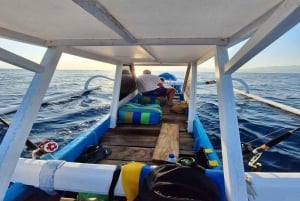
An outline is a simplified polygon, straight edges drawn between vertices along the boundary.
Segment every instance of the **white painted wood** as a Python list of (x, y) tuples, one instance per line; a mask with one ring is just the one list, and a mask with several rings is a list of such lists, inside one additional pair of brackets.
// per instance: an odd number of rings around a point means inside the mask
[[(244, 28), (252, 24), (258, 25), (264, 21), (259, 19), (284, 0), (253, 0), (249, 1), (241, 0), (224, 0), (217, 3), (209, 0), (185, 2), (181, 0), (172, 0), (172, 9), (169, 2), (134, 0), (116, 2), (107, 0), (97, 1), (93, 0), (89, 1), (78, 0), (70, 1), (39, 1), (29, 0), (25, 1), (11, 0), (4, 2), (0, 9), (0, 17), (1, 21), (0, 36), (44, 46), (68, 46), (84, 52), (89, 57), (102, 58), (115, 64), (119, 62), (124, 63), (130, 62), (147, 64), (153, 62), (157, 59), (157, 64), (172, 63), (181, 63), (185, 64), (203, 57), (216, 45), (225, 45), (233, 40), (238, 41), (253, 33), (253, 28)], [(87, 6), (88, 12), (73, 2), (81, 2), (82, 6), (92, 4)], [(140, 45), (147, 46), (147, 51), (142, 51)], [(186, 51), (186, 46), (197, 47)], [(100, 20), (91, 14), (99, 15)], [(130, 55), (125, 53), (132, 52)], [(44, 28), (47, 23), (47, 29)]]
[(16, 66), (21, 67), (25, 69), (29, 70), (33, 72), (37, 72), (39, 73), (44, 71), (44, 68), (38, 64), (32, 61), (20, 56), (8, 51), (4, 49), (0, 48), (0, 60)]
[(141, 47), (146, 51), (144, 52), (148, 52), (147, 53), (150, 57), (154, 59), (154, 61), (155, 61), (159, 62), (158, 58), (154, 55), (149, 47), (142, 45)]
[(246, 186), (244, 178), (244, 171), (240, 139), (238, 123), (237, 118), (235, 101), (233, 91), (233, 86), (231, 76), (230, 74), (223, 74), (225, 64), (228, 60), (228, 53), (226, 48), (224, 47), (217, 46), (215, 61), (216, 67), (215, 72), (216, 70), (217, 87), (219, 106), (219, 112), (221, 135), (222, 157), (224, 174), (225, 182), (226, 194), (228, 201), (246, 201), (247, 199)]
[(294, 26), (299, 23), (300, 19), (300, 2), (296, 0), (287, 0), (282, 3), (279, 7), (261, 27), (257, 31), (247, 42), (231, 59), (225, 66), (225, 73), (232, 73), (234, 72), (273, 42), (289, 30)]
[(191, 71), (190, 73), (191, 69), (191, 63), (188, 63), (187, 66), (185, 73), (185, 75), (182, 87), (182, 91), (184, 96), (184, 100), (188, 101), (189, 103), (189, 95), (186, 95), (188, 89), (187, 88), (189, 78)]
[(118, 34), (124, 39), (128, 42), (135, 42), (136, 40), (134, 36), (112, 15), (99, 1), (93, 0), (85, 1), (87, 0), (73, 0), (73, 1), (88, 12), (95, 17), (100, 21), (105, 24)]
[(255, 197), (249, 195), (249, 201), (299, 201), (300, 193), (299, 189), (300, 183), (300, 173), (281, 173), (271, 172), (267, 173), (257, 172), (250, 172), (245, 174), (250, 181), (252, 188), (256, 194)]
[(40, 107), (42, 101), (47, 89), (56, 67), (59, 59), (62, 53), (61, 48), (49, 48), (46, 52), (43, 59), (41, 63), (42, 66), (45, 66), (45, 71), (42, 73), (36, 73), (23, 99), (19, 109), (15, 115), (7, 132), (0, 146), (0, 173), (1, 177), (0, 188), (0, 200), (3, 200), (4, 195), (6, 190), (8, 186), (15, 167), (18, 161), (20, 155), (22, 151), (31, 129)]
[(215, 47), (212, 48), (205, 53), (207, 54), (201, 55), (201, 57), (197, 59), (197, 65), (201, 65), (199, 64), (203, 63), (208, 60), (214, 56), (216, 51)]
[(123, 39), (76, 39), (54, 40), (49, 40), (45, 42), (46, 47), (47, 46), (125, 46), (146, 45), (166, 45), (170, 46), (179, 45), (227, 45), (230, 39), (226, 38), (222, 39), (218, 38), (149, 38), (147, 39), (138, 39), (134, 42), (130, 43)]
[(93, 53), (83, 50), (71, 47), (64, 47), (64, 52), (67, 53), (81, 57), (87, 58), (90, 59), (97, 61), (104, 62), (111, 64), (115, 64), (120, 63), (120, 61), (114, 58), (110, 58), (103, 55), (98, 55), (100, 54)]
[(261, 24), (262, 24), (269, 18), (282, 2), (280, 2), (271, 9), (255, 20), (251, 22), (251, 23), (244, 27), (239, 31), (230, 37), (230, 42), (227, 46), (227, 47), (231, 47), (241, 42), (246, 39), (250, 38), (257, 30)]
[(282, 104), (274, 101), (268, 100), (266, 99), (252, 94), (246, 93), (242, 91), (235, 89), (234, 92), (240, 95), (247, 96), (245, 97), (251, 98), (266, 104), (280, 109), (297, 115), (300, 115), (300, 110), (296, 108), (291, 107), (287, 105)]
[(197, 77), (197, 64), (196, 62), (192, 62), (191, 69), (192, 77), (190, 89), (190, 97), (188, 104), (189, 102), (188, 115), (188, 132), (193, 132), (193, 121), (195, 117), (196, 113), (196, 95)]
[[(54, 188), (55, 190), (59, 190), (75, 192), (81, 192), (103, 194), (108, 194), (109, 189), (114, 171), (116, 167), (115, 165), (86, 164), (78, 163), (66, 162), (58, 168), (54, 174), (54, 186), (49, 186), (49, 188)], [(45, 160), (36, 160), (20, 158), (18, 162), (11, 181), (14, 182), (19, 182), (27, 185), (31, 185), (36, 187), (40, 187), (40, 176), (42, 168), (46, 165), (47, 161)], [(121, 179), (122, 179), (121, 174), (120, 176), (115, 189), (115, 195), (124, 196), (124, 194)]]
[(119, 108), (124, 105), (126, 104), (135, 97), (138, 93), (138, 92), (136, 89), (135, 91), (127, 96), (121, 100), (120, 101), (118, 105)]
[(174, 66), (172, 67), (176, 66), (180, 66), (184, 67), (182, 66), (186, 66), (189, 64), (187, 63), (182, 62), (180, 63), (165, 63), (161, 64), (163, 63), (157, 63), (159, 62), (154, 63), (148, 62), (150, 63), (135, 63), (135, 66), (160, 66), (158, 67), (165, 66)]
[(112, 100), (111, 105), (110, 111), (111, 117), (110, 128), (115, 128), (117, 124), (117, 119), (118, 107), (120, 91), (121, 82), (122, 74), (122, 68), (123, 66), (120, 62), (116, 67), (115, 76), (115, 80), (113, 88)]
[(117, 2), (106, 0), (100, 2), (108, 10), (137, 38), (164, 38), (170, 36), (174, 38), (179, 38), (182, 36), (189, 38), (197, 38), (197, 36), (217, 38), (226, 38), (259, 17), (262, 14), (274, 6), (273, 5), (279, 2), (278, 0), (274, 0), (270, 1), (266, 0), (253, 0), (249, 1), (241, 0), (223, 0), (218, 2), (209, 0), (195, 1), (189, 1), (187, 4), (185, 1), (179, 0), (166, 1), (162, 2), (158, 0), (147, 1), (143, 0), (131, 0), (128, 2)]
[[(113, 173), (116, 167), (115, 165), (91, 164), (83, 164), (70, 162), (66, 162), (54, 172), (54, 185), (48, 187), (57, 190), (76, 192), (81, 192), (101, 194), (107, 194)], [(251, 186), (256, 194), (255, 197), (248, 195), (249, 201), (298, 201), (300, 194), (299, 190), (300, 182), (300, 173), (276, 173), (272, 172), (268, 173), (254, 172), (247, 172), (246, 175), (247, 179), (251, 182)], [(20, 158), (18, 162), (11, 181), (14, 182), (19, 182), (27, 185), (31, 185), (36, 187), (40, 187), (40, 177), (42, 168), (46, 165), (47, 161), (43, 160), (36, 160)], [(115, 189), (115, 194), (119, 196), (124, 196), (124, 193), (121, 180), (123, 179), (121, 174)]]
[(30, 35), (14, 31), (0, 27), (0, 36), (2, 36), (2, 37), (14, 40), (22, 41), (28, 43), (43, 46), (45, 42), (45, 40), (38, 38), (34, 36), (30, 36)]

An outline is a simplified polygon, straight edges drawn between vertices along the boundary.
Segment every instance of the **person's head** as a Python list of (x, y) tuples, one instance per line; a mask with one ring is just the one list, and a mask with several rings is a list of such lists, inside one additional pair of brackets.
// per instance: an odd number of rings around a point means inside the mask
[(146, 70), (143, 71), (143, 74), (151, 74), (151, 71), (146, 69)]
[(160, 77), (161, 82), (164, 82), (166, 80), (162, 77)]
[(127, 74), (125, 75), (130, 75), (130, 71), (126, 69), (122, 71), (122, 74), (124, 75)]

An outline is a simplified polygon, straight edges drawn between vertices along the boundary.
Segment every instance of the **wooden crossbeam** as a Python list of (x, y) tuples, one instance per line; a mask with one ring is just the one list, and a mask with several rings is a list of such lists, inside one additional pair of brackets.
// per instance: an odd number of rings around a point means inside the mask
[(154, 161), (166, 161), (168, 158), (169, 153), (173, 153), (176, 157), (178, 160), (179, 152), (179, 125), (177, 124), (163, 123), (160, 132), (159, 136), (157, 140), (155, 148), (152, 159)]

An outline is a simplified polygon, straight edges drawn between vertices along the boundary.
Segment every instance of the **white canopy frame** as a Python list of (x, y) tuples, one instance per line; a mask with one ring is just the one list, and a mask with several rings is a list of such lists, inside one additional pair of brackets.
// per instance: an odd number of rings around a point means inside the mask
[[(231, 201), (247, 200), (244, 182), (244, 173), (241, 167), (242, 162), (239, 138), (237, 139), (239, 133), (234, 104), (231, 75), (243, 65), (278, 38), (300, 22), (300, 0), (246, 1), (237, 2), (246, 6), (256, 4), (256, 8), (263, 9), (254, 16), (244, 16), (253, 18), (247, 22), (244, 20), (240, 27), (239, 31), (235, 31), (230, 35), (220, 34), (220, 36), (205, 37), (205, 34), (194, 37), (187, 36), (183, 37), (136, 37), (113, 15), (106, 11), (105, 7), (99, 8), (99, 1), (91, 0), (86, 2), (91, 4), (87, 9), (90, 14), (95, 14), (93, 10), (103, 16), (97, 19), (104, 24), (115, 34), (110, 38), (77, 38), (71, 37), (67, 38), (59, 37), (52, 32), (53, 38), (37, 34), (33, 30), (37, 27), (23, 31), (16, 28), (18, 24), (2, 22), (3, 17), (0, 17), (0, 36), (46, 47), (53, 47), (48, 49), (40, 65), (0, 48), (0, 60), (22, 67), (36, 73), (28, 91), (0, 147), (0, 168), (1, 176), (0, 193), (0, 199), (2, 199), (7, 187), (21, 151), (15, 148), (20, 144), (24, 144), (27, 138), (41, 103), (62, 51), (87, 58), (119, 65), (130, 62), (137, 64), (153, 65), (174, 64), (201, 63), (216, 55), (216, 72), (220, 109), (220, 122), (222, 141), (223, 163), (227, 195), (227, 199)], [(114, 50), (123, 46), (130, 47), (135, 54), (138, 49), (136, 45), (143, 49), (143, 57), (136, 58), (133, 53), (130, 58), (111, 55), (99, 50), (93, 51), (93, 46), (110, 47)], [(193, 55), (187, 58), (167, 58), (171, 55), (186, 47), (191, 48), (190, 54), (195, 52), (191, 50), (200, 50), (196, 59)], [(249, 41), (228, 61), (227, 48), (243, 40), (250, 37)], [(211, 31), (212, 35), (216, 33), (212, 26), (205, 25), (199, 29)], [(82, 0), (73, 0), (81, 6), (86, 3)], [(11, 0), (4, 5), (14, 6), (15, 1)], [(10, 9), (4, 6), (0, 10), (0, 14)], [(21, 8), (20, 14), (27, 14), (25, 9)], [(42, 29), (45, 25), (41, 23), (38, 28)], [(104, 4), (110, 5), (110, 2), (103, 0)], [(64, 5), (70, 3), (66, 1), (60, 1)], [(33, 18), (39, 14), (32, 12)], [(57, 31), (60, 26), (52, 26)], [(22, 124), (17, 126), (17, 122), (23, 122)], [(166, 46), (172, 51), (168, 52)], [(234, 2), (230, 7), (234, 8)], [(200, 18), (194, 18), (195, 22)], [(76, 8), (70, 7), (71, 11)], [(8, 17), (14, 18), (14, 15)], [(39, 26), (34, 24), (30, 26)], [(233, 153), (235, 157), (231, 157)]]
[(41, 66), (45, 66), (44, 72), (40, 73), (36, 73), (22, 101), (18, 110), (15, 115), (7, 132), (1, 144), (0, 149), (0, 170), (1, 174), (0, 193), (0, 200), (3, 200), (5, 193), (10, 182), (11, 178), (20, 156), (23, 150), (23, 146), (28, 138), (31, 129), (34, 121), (37, 115), (46, 92), (56, 68), (57, 64), (62, 53), (62, 48), (48, 48), (41, 63)]

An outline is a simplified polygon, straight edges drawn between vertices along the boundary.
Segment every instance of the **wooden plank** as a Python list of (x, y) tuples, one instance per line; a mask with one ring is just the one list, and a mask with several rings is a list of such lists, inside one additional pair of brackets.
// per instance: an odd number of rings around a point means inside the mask
[(140, 125), (126, 124), (122, 125), (118, 125), (116, 128), (112, 128), (107, 131), (107, 135), (125, 135), (129, 134), (144, 135), (151, 135), (158, 136), (161, 126), (162, 125), (154, 125), (156, 126), (150, 125), (144, 126)]
[(100, 140), (100, 143), (104, 145), (111, 146), (111, 145), (118, 146), (116, 145), (123, 146), (132, 146), (147, 147), (151, 147), (153, 148), (157, 139), (157, 136), (132, 134), (128, 134), (126, 135), (107, 135)]
[[(151, 158), (153, 150), (153, 148), (134, 147), (122, 146), (109, 146), (110, 150), (111, 148), (112, 153), (103, 160), (108, 160), (127, 161), (148, 162), (151, 162)], [(102, 161), (98, 162), (101, 163), (102, 163)]]
[(160, 132), (155, 148), (152, 159), (154, 161), (166, 161), (168, 158), (169, 153), (173, 153), (178, 159), (179, 153), (179, 128), (178, 124), (163, 123)]
[(184, 150), (191, 151), (193, 150), (194, 139), (193, 138), (189, 138), (180, 136), (179, 138), (180, 150)]

